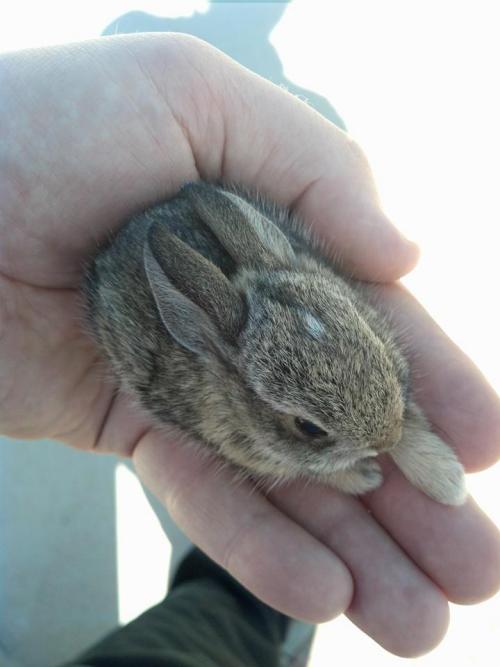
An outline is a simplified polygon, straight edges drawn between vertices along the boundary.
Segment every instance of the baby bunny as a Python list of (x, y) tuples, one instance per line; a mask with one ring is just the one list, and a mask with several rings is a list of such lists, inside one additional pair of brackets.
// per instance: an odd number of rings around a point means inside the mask
[(83, 290), (92, 333), (120, 382), (160, 424), (173, 423), (254, 479), (273, 482), (302, 478), (317, 480), (347, 493), (361, 494), (379, 487), (383, 478), (375, 456), (387, 451), (409, 481), (438, 502), (455, 505), (465, 502), (464, 470), (451, 449), (435, 434), (411, 396), (408, 365), (384, 317), (367, 303), (365, 285), (342, 275), (290, 213), (238, 189), (197, 183), (185, 186), (174, 198), (132, 218), (106, 247), (100, 250), (86, 272)]

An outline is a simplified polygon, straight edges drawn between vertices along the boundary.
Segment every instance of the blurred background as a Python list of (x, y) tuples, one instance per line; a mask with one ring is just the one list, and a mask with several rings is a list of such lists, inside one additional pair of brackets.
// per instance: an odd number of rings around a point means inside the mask
[[(500, 201), (498, 195), (500, 99), (498, 89), (500, 54), (498, 3), (481, 1), (412, 0), (344, 1), (241, 2), (108, 0), (93, 6), (85, 2), (6, 0), (0, 5), (0, 52), (125, 32), (176, 30), (202, 37), (255, 71), (299, 95), (335, 123), (344, 124), (365, 150), (371, 162), (384, 206), (401, 230), (420, 244), (423, 256), (417, 269), (403, 280), (457, 344), (469, 355), (499, 392), (500, 386), (498, 291)], [(4, 439), (0, 449), (0, 664), (39, 667), (70, 657), (119, 623), (125, 623), (164, 597), (170, 568), (189, 545), (162, 508), (149, 498), (127, 465), (107, 456), (94, 457), (51, 443), (15, 443)], [(450, 631), (441, 646), (429, 655), (413, 661), (419, 666), (487, 667), (498, 663), (500, 602), (498, 597), (472, 608), (453, 607)], [(325, 667), (340, 660), (354, 664), (369, 660), (371, 667), (401, 665), (406, 661), (388, 654), (344, 618), (319, 626), (312, 648), (310, 667)], [(489, 515), (500, 525), (499, 467), (468, 478), (470, 490)]]

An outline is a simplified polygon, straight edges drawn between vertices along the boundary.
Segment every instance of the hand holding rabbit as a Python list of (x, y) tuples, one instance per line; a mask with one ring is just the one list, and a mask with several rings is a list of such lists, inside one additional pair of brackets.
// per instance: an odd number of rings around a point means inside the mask
[(134, 217), (97, 256), (87, 272), (84, 288), (90, 323), (96, 338), (123, 385), (159, 423), (173, 423), (248, 474), (269, 483), (299, 479), (321, 481), (347, 493), (360, 494), (377, 488), (383, 479), (376, 455), (388, 451), (411, 482), (439, 501), (452, 505), (465, 503), (464, 471), (450, 448), (433, 432), (411, 396), (408, 364), (397, 345), (389, 324), (364, 298), (367, 286), (342, 276), (299, 221), (277, 206), (239, 191), (199, 183), (186, 186), (175, 198)]
[[(82, 328), (83, 315), (79, 293), (83, 268), (100, 242), (113, 235), (133, 213), (173, 196), (184, 182), (205, 179), (240, 183), (296, 211), (326, 245), (335, 246), (347, 271), (362, 279), (386, 282), (396, 279), (416, 263), (415, 248), (402, 238), (380, 211), (367, 162), (352, 140), (284, 91), (246, 71), (203, 42), (177, 35), (139, 35), (0, 56), (2, 142), (0, 168), (0, 431), (16, 438), (54, 438), (80, 448), (132, 456), (140, 476), (166, 505), (187, 535), (263, 600), (289, 614), (312, 621), (324, 620), (344, 611), (363, 630), (389, 650), (407, 656), (431, 649), (447, 629), (447, 599), (465, 603), (490, 596), (500, 584), (497, 531), (470, 499), (462, 508), (448, 508), (427, 498), (390, 467), (384, 468), (385, 484), (362, 502), (323, 485), (295, 482), (264, 497), (244, 483), (233, 485), (231, 476), (174, 435), (159, 434), (110, 383), (103, 381), (101, 354)], [(447, 436), (467, 470), (478, 470), (492, 464), (498, 457), (500, 414), (498, 399), (476, 368), (450, 341), (408, 293), (396, 285), (380, 287), (380, 305), (394, 311), (411, 333), (411, 345), (419, 364), (414, 390), (437, 431)]]

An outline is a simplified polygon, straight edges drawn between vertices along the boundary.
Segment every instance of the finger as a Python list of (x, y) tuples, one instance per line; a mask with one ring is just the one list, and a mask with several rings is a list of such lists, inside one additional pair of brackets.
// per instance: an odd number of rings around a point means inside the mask
[(0, 249), (0, 270), (40, 286), (69, 287), (77, 285), (83, 259), (134, 211), (173, 194), (186, 181), (201, 177), (211, 180), (224, 179), (262, 190), (265, 194), (297, 209), (341, 255), (347, 268), (363, 277), (389, 281), (412, 268), (416, 260), (416, 248), (398, 233), (381, 211), (370, 170), (358, 146), (344, 133), (290, 94), (244, 69), (212, 47), (191, 37), (176, 35), (130, 35), (1, 56), (0, 62), (0, 86), (5, 92), (2, 111), (3, 159), (0, 224), (5, 241)]
[[(241, 70), (233, 65), (232, 79), (236, 92), (236, 103), (225, 107), (226, 139), (222, 178), (247, 184), (297, 212), (342, 262), (344, 268), (360, 278), (377, 281), (391, 281), (412, 269), (418, 258), (418, 248), (401, 234), (383, 212), (368, 161), (361, 148), (347, 133), (328, 122), (299, 99), (255, 75), (247, 72), (242, 76)], [(251, 106), (252, 114), (244, 113)], [(253, 103), (258, 95), (259, 104)]]
[(500, 399), (474, 364), (446, 335), (410, 293), (401, 285), (381, 286), (377, 291), (377, 304), (390, 313), (397, 329), (401, 329), (401, 337), (410, 358), (415, 396), (438, 434), (456, 449), (463, 464), (470, 471), (477, 471), (490, 466), (498, 460), (500, 453)]
[(352, 581), (348, 569), (333, 553), (293, 521), (286, 517), (247, 483), (235, 484), (234, 473), (228, 468), (220, 469), (205, 455), (177, 437), (168, 439), (157, 433), (145, 436), (136, 447), (133, 458), (139, 475), (166, 506), (175, 521), (194, 543), (198, 545), (214, 560), (226, 569), (238, 580), (264, 602), (290, 616), (312, 622), (320, 622), (336, 616), (348, 607), (352, 593)]
[(392, 463), (386, 462), (384, 466), (384, 485), (369, 496), (366, 502), (374, 516), (417, 565), (443, 590), (448, 598), (455, 603), (470, 604), (489, 598), (500, 589), (500, 534), (497, 528), (484, 514), (471, 497), (463, 507), (450, 507), (435, 502), (408, 484), (401, 474)]
[[(210, 180), (217, 179), (244, 184), (297, 211), (332, 248), (336, 256), (341, 257), (345, 268), (362, 277), (374, 280), (393, 280), (414, 267), (418, 257), (418, 248), (402, 236), (382, 211), (370, 167), (364, 153), (348, 134), (338, 128), (293, 95), (239, 65), (212, 47), (192, 38), (184, 44), (189, 59), (197, 71), (202, 73), (201, 87), (212, 100), (223, 121), (223, 134), (218, 126), (214, 136), (224, 141), (222, 146), (207, 141), (208, 119), (197, 116), (195, 124), (186, 104), (179, 107), (179, 95), (175, 99), (170, 95), (164, 67), (159, 71), (157, 58), (146, 55), (147, 69), (164, 87), (170, 106), (176, 105), (189, 129), (190, 142), (200, 176)], [(215, 159), (220, 148), (220, 161)], [(192, 109), (192, 97), (188, 101)]]
[(308, 530), (333, 551), (347, 564), (354, 580), (354, 598), (346, 616), (387, 650), (398, 655), (410, 657), (429, 651), (442, 639), (448, 625), (448, 606), (445, 598), (439, 590), (404, 553), (378, 524), (359, 501), (324, 487), (294, 483), (288, 487), (272, 491), (271, 500), (291, 518)]

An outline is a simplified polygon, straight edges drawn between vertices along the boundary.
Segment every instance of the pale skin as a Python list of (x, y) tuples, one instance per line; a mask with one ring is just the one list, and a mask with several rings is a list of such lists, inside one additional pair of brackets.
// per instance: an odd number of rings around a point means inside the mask
[[(356, 276), (389, 283), (410, 270), (418, 260), (416, 247), (401, 236), (381, 210), (367, 161), (356, 143), (291, 95), (246, 71), (208, 45), (181, 35), (134, 35), (2, 56), (0, 60), (0, 126), (3, 130), (0, 157), (0, 432), (15, 438), (51, 438), (85, 450), (131, 456), (142, 480), (156, 493), (188, 536), (264, 601), (290, 615), (317, 623), (344, 612), (364, 631), (388, 650), (408, 657), (430, 650), (445, 635), (449, 600), (466, 604), (489, 598), (500, 586), (500, 543), (497, 530), (471, 499), (458, 509), (437, 504), (409, 485), (393, 466), (385, 465), (385, 485), (361, 500), (319, 486), (294, 484), (265, 496), (243, 483), (234, 484), (231, 472), (200, 456), (177, 437), (156, 433), (147, 419), (137, 414), (125, 396), (114, 397), (113, 386), (104, 380), (96, 349), (83, 330), (78, 288), (83, 264), (94, 250), (96, 241), (107, 237), (133, 212), (173, 194), (184, 182), (199, 178), (232, 181), (263, 190), (270, 197), (294, 208), (335, 248)], [(409, 331), (418, 365), (414, 373), (419, 402), (437, 431), (456, 451), (468, 471), (484, 469), (497, 461), (500, 448), (500, 403), (475, 366), (454, 345), (407, 292), (394, 283), (384, 287), (384, 299)]]

